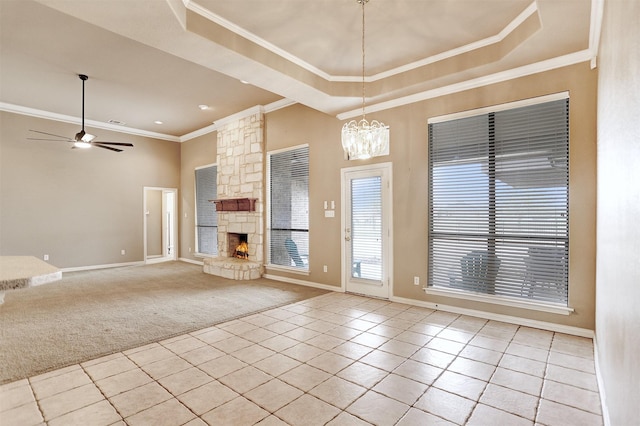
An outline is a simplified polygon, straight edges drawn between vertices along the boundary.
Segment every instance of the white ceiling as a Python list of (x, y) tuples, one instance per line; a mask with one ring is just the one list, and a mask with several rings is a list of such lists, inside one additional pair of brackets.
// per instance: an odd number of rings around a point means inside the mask
[[(76, 75), (87, 74), (85, 115), (89, 125), (157, 136), (168, 140), (184, 140), (204, 129), (213, 129), (212, 123), (256, 105), (265, 105), (269, 110), (295, 101), (344, 120), (360, 113), (362, 90), (362, 59), (361, 55), (362, 7), (353, 0), (0, 0), (0, 109), (77, 122), (81, 114), (81, 82)], [(591, 59), (595, 56), (597, 37), (596, 0), (372, 0), (366, 4), (366, 75), (367, 111), (373, 111)], [(106, 124), (110, 119), (126, 123), (123, 127)], [(200, 103), (212, 107), (208, 110), (199, 110)]]

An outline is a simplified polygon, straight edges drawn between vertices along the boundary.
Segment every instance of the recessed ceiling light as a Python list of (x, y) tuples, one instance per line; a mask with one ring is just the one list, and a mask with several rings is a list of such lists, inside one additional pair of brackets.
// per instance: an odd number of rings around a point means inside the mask
[(240, 80), (241, 83), (246, 84), (250, 84), (248, 81), (244, 80)]
[(163, 124), (163, 121), (157, 120), (155, 121), (154, 122), (154, 123), (159, 125)]
[(207, 105), (201, 104), (202, 105), (198, 105), (198, 108), (202, 110), (207, 110), (211, 108)]

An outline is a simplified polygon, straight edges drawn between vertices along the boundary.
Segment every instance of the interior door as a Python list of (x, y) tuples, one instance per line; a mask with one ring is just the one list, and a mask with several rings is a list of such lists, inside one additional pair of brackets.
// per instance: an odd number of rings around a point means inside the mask
[(392, 245), (391, 223), (391, 162), (373, 165), (342, 169), (342, 179), (343, 215), (342, 219), (343, 255), (343, 288), (348, 292), (389, 299), (392, 273), (391, 249)]

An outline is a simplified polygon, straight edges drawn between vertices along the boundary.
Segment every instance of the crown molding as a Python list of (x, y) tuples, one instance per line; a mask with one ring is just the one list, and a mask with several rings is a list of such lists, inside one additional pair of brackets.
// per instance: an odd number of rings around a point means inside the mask
[(218, 120), (214, 123), (210, 125), (190, 133), (181, 136), (179, 141), (184, 142), (207, 134), (216, 131), (221, 127), (231, 122), (259, 113), (269, 113), (289, 106), (297, 103), (298, 102), (285, 98), (263, 106), (256, 106)]
[(327, 80), (331, 80), (331, 76), (327, 73), (269, 42), (226, 19), (214, 13), (202, 6), (191, 0), (183, 0), (187, 9), (202, 16), (207, 19), (246, 39), (289, 61), (318, 76)]
[[(275, 111), (297, 103), (297, 102), (285, 98), (269, 104), (265, 106), (258, 105), (221, 119), (210, 125), (179, 137), (127, 127), (85, 119), (85, 124), (89, 127), (114, 131), (122, 133), (176, 142), (184, 142), (210, 133), (216, 131), (222, 126), (228, 123), (259, 113), (266, 113)], [(2, 111), (73, 124), (77, 125), (81, 125), (81, 118), (70, 116), (46, 111), (12, 104), (3, 102), (0, 102), (0, 111)]]
[(591, 62), (591, 67), (592, 69), (596, 68), (601, 34), (604, 11), (604, 0), (592, 0), (591, 3), (590, 29), (589, 38), (589, 49), (592, 53)]
[[(438, 97), (473, 89), (510, 80), (556, 69), (592, 60), (592, 54), (591, 50), (587, 49), (547, 60), (488, 75), (441, 87), (402, 97), (388, 101), (370, 105), (365, 108), (366, 114), (390, 109)], [(359, 108), (336, 115), (339, 120), (345, 120), (362, 115), (362, 108)]]
[[(329, 82), (362, 82), (362, 76), (332, 75), (312, 65), (298, 57), (284, 50), (230, 21), (214, 13), (192, 0), (182, 0), (186, 8), (265, 49)], [(453, 49), (398, 67), (370, 76), (365, 76), (364, 82), (373, 82), (407, 72), (420, 67), (459, 55), (500, 42), (525, 21), (533, 14), (538, 12), (537, 4), (534, 0), (528, 7), (509, 23), (496, 35)], [(595, 2), (604, 0), (591, 0)]]
[(423, 59), (415, 62), (411, 63), (377, 74), (365, 79), (368, 82), (372, 82), (403, 73), (440, 61), (491, 45), (501, 42), (512, 32), (532, 15), (538, 11), (536, 2), (534, 1), (520, 14), (496, 35), (447, 51)]
[[(51, 112), (12, 104), (3, 102), (0, 102), (0, 111), (3, 111), (45, 119), (79, 125), (83, 124), (81, 118)], [(85, 119), (85, 126), (128, 134), (175, 142), (179, 142), (180, 138), (170, 135), (138, 129), (97, 121)]]

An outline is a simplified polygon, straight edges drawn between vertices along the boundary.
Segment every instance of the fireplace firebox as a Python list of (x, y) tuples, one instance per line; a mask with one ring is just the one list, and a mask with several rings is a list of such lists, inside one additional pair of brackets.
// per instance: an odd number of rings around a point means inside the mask
[(227, 251), (230, 257), (245, 259), (249, 259), (248, 240), (248, 234), (232, 233), (227, 234), (228, 247)]

